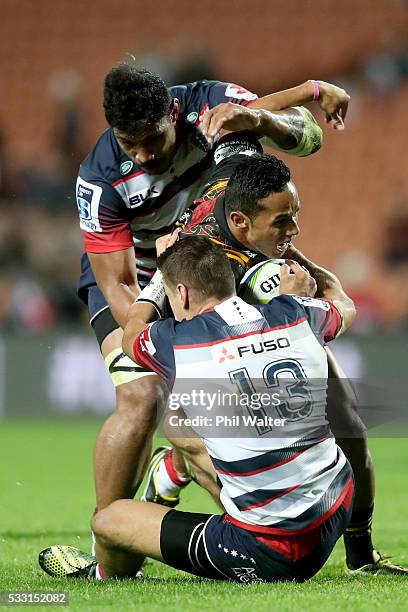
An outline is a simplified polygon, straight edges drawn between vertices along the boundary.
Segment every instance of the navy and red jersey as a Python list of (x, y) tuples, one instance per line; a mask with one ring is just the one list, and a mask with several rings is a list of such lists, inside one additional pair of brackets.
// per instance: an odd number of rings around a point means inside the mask
[[(339, 506), (351, 485), (351, 471), (342, 452), (336, 445), (325, 417), (327, 374), (327, 358), (323, 345), (340, 333), (341, 315), (330, 301), (295, 296), (281, 295), (266, 305), (251, 306), (235, 296), (188, 321), (162, 320), (149, 324), (134, 342), (134, 357), (137, 362), (159, 374), (169, 385), (173, 402), (192, 387), (205, 398), (217, 380), (226, 395), (235, 394), (261, 397), (279, 391), (279, 401), (266, 403), (254, 421), (244, 420), (255, 411), (250, 404), (221, 407), (226, 415), (233, 413), (245, 427), (230, 437), (225, 428), (220, 432), (216, 422), (207, 421), (193, 426), (198, 435), (202, 437), (222, 485), (221, 501), (231, 521), (246, 528), (265, 533), (295, 533), (312, 529), (325, 520)], [(210, 420), (214, 412), (205, 404), (189, 404), (184, 395), (182, 407), (188, 418), (206, 415)], [(283, 428), (273, 432), (264, 417), (279, 419)]]
[(135, 246), (139, 275), (150, 277), (155, 270), (155, 239), (172, 229), (174, 223), (201, 192), (209, 176), (213, 154), (204, 149), (198, 135), (199, 118), (210, 108), (224, 102), (232, 102), (245, 105), (256, 99), (256, 95), (237, 85), (213, 81), (204, 80), (170, 88), (170, 95), (180, 101), (180, 128), (184, 136), (171, 165), (167, 171), (159, 175), (150, 175), (140, 169), (121, 149), (111, 129), (107, 129), (102, 135), (94, 148), (81, 165), (76, 188), (76, 196), (81, 228), (83, 233), (86, 253), (107, 253)]

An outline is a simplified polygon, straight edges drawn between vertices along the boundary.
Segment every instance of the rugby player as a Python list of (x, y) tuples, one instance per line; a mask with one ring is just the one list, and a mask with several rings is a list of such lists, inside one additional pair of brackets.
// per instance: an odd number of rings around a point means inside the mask
[(221, 129), (235, 130), (249, 129), (276, 149), (300, 156), (312, 154), (321, 147), (321, 131), (309, 111), (301, 107), (280, 109), (316, 100), (335, 129), (342, 129), (349, 98), (344, 90), (323, 82), (311, 81), (289, 90), (260, 98), (240, 86), (214, 81), (200, 81), (167, 89), (160, 77), (128, 63), (112, 69), (105, 78), (104, 109), (109, 126), (80, 167), (76, 190), (77, 203), (86, 252), (82, 258), (82, 271), (78, 291), (80, 297), (87, 304), (91, 323), (116, 390), (116, 410), (104, 424), (95, 444), (94, 465), (97, 507), (102, 508), (116, 499), (132, 497), (143, 476), (150, 452), (152, 434), (155, 424), (156, 392), (156, 375), (131, 361), (122, 351), (122, 332), (129, 306), (155, 271), (154, 240), (168, 231), (183, 212), (200, 193), (207, 182), (212, 156), (211, 147)]
[[(282, 275), (279, 296), (266, 305), (252, 307), (235, 295), (235, 280), (228, 260), (220, 247), (204, 237), (189, 237), (168, 247), (157, 261), (164, 283), (155, 275), (155, 283), (145, 288), (130, 309), (124, 333), (124, 349), (135, 361), (157, 373), (172, 390), (180, 379), (197, 379), (197, 370), (204, 379), (218, 378), (232, 391), (231, 370), (244, 372), (255, 393), (268, 390), (270, 380), (289, 369), (305, 385), (310, 378), (322, 380), (320, 392), (297, 405), (296, 418), (292, 418), (288, 431), (277, 436), (266, 436), (250, 426), (245, 429), (245, 436), (220, 439), (211, 425), (201, 434), (222, 486), (221, 498), (225, 511), (219, 515), (180, 512), (154, 503), (119, 499), (94, 515), (92, 527), (97, 539), (97, 562), (71, 547), (53, 547), (41, 553), (40, 560), (43, 568), (51, 574), (102, 579), (133, 577), (146, 556), (199, 576), (242, 583), (288, 581), (304, 582), (320, 570), (349, 522), (353, 495), (352, 469), (324, 419), (328, 360), (322, 345), (349, 327), (355, 315), (354, 305), (337, 283), (328, 293), (333, 301), (313, 299), (317, 283), (295, 262)], [(249, 329), (253, 341), (277, 343), (284, 336), (283, 347), (272, 352), (240, 355), (237, 344), (248, 336)], [(148, 323), (164, 305), (164, 288), (175, 317)], [(220, 363), (221, 348), (234, 355), (234, 362)], [(306, 400), (308, 405), (307, 420), (303, 415)]]
[[(211, 195), (219, 194), (218, 198), (204, 197), (184, 214), (180, 236), (205, 236), (222, 246), (230, 262), (238, 284), (247, 268), (267, 258), (292, 257), (308, 268), (313, 277), (318, 280), (318, 295), (324, 295), (336, 281), (331, 274), (307, 260), (291, 243), (299, 232), (298, 223), (299, 198), (286, 164), (271, 155), (251, 156), (241, 163), (238, 155), (223, 158), (222, 151), (229, 146), (227, 137), (219, 145), (214, 158), (220, 160), (212, 178), (218, 178), (211, 191)], [(328, 418), (336, 437), (352, 466), (355, 478), (356, 490), (352, 520), (345, 535), (346, 557), (346, 574), (391, 573), (408, 575), (408, 570), (381, 556), (372, 544), (371, 527), (374, 504), (374, 469), (368, 447), (366, 430), (357, 413), (354, 398), (350, 393), (347, 381), (330, 351), (326, 349), (328, 354), (329, 374), (333, 382), (329, 387)], [(162, 447), (153, 455), (144, 499), (176, 506), (181, 489), (188, 483), (188, 469), (178, 453), (174, 461), (174, 453)], [(217, 489), (214, 479), (208, 475), (208, 458), (202, 447), (193, 445), (191, 440), (185, 440), (184, 451), (200, 484), (209, 490), (216, 499)], [(244, 152), (245, 145), (242, 137), (240, 157)], [(181, 443), (179, 439), (174, 441), (179, 450)], [(227, 177), (232, 175), (227, 187)]]

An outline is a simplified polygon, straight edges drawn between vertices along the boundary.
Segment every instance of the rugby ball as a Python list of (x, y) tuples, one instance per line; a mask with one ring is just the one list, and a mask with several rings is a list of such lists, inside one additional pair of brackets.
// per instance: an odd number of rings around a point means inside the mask
[(280, 268), (282, 264), (286, 263), (286, 259), (270, 259), (254, 266), (248, 270), (241, 280), (239, 285), (237, 294), (246, 302), (250, 304), (265, 304), (269, 303), (271, 299), (279, 295), (280, 275)]

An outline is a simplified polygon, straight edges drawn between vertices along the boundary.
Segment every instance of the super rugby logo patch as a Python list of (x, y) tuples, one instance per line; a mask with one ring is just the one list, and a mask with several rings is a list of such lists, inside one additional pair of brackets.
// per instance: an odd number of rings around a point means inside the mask
[(93, 193), (92, 189), (85, 188), (85, 187), (79, 183), (77, 193), (77, 203), (80, 219), (89, 220), (91, 217), (91, 206)]
[(99, 219), (99, 205), (103, 189), (84, 180), (78, 176), (76, 192), (76, 198), (80, 221), (80, 228), (89, 232), (102, 232)]

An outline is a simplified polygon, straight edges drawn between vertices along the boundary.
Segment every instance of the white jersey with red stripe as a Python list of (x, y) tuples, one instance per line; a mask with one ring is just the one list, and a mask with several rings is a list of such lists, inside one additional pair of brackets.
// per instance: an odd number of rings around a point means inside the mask
[(204, 80), (179, 86), (171, 87), (169, 91), (172, 98), (177, 98), (180, 104), (179, 129), (182, 136), (181, 143), (168, 170), (160, 175), (151, 175), (139, 168), (120, 148), (112, 130), (108, 129), (103, 133), (93, 150), (81, 164), (76, 189), (76, 196), (81, 228), (87, 253), (107, 253), (121, 250), (134, 246), (139, 274), (150, 278), (155, 269), (155, 240), (172, 229), (173, 225), (186, 209), (201, 193), (208, 180), (213, 154), (204, 147), (198, 128), (201, 116), (210, 108), (224, 102), (231, 102), (246, 106), (258, 96), (237, 85), (214, 81)]
[(339, 506), (351, 481), (351, 470), (342, 451), (337, 446), (325, 418), (327, 378), (327, 358), (323, 345), (340, 333), (341, 317), (335, 306), (329, 301), (285, 295), (275, 298), (268, 305), (250, 306), (237, 297), (230, 298), (209, 311), (201, 314), (188, 321), (177, 322), (172, 319), (158, 321), (147, 326), (134, 343), (134, 359), (166, 379), (171, 390), (172, 403), (192, 388), (207, 391), (214, 388), (214, 382), (221, 383), (222, 392), (249, 398), (269, 398), (265, 404), (248, 402), (234, 407), (233, 429), (228, 430), (229, 409), (225, 402), (226, 395), (218, 395), (216, 410), (208, 410), (209, 396), (198, 406), (184, 397), (182, 405), (187, 417), (207, 417), (207, 421), (197, 419), (193, 424), (195, 431), (202, 437), (222, 485), (221, 501), (232, 521), (246, 526), (251, 525), (269, 532), (297, 532), (310, 529), (321, 522)]

